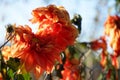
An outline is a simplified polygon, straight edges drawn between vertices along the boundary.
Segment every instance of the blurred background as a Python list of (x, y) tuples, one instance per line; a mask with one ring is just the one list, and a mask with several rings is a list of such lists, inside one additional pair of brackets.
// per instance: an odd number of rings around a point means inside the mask
[(0, 45), (4, 42), (5, 38), (5, 32), (6, 30), (5, 25), (10, 24), (25, 25), (25, 24), (29, 25), (33, 28), (33, 32), (36, 28), (29, 21), (32, 17), (31, 13), (33, 9), (38, 8), (36, 7), (46, 6), (50, 4), (54, 4), (58, 6), (64, 6), (67, 11), (69, 12), (71, 20), (73, 18), (74, 14), (80, 14), (82, 18), (82, 29), (81, 33), (78, 38), (78, 40), (82, 42), (86, 41), (88, 42), (100, 37), (102, 35), (103, 35), (104, 22), (106, 19), (108, 15), (113, 15), (118, 14), (117, 6), (118, 7), (120, 7), (120, 0), (0, 0)]

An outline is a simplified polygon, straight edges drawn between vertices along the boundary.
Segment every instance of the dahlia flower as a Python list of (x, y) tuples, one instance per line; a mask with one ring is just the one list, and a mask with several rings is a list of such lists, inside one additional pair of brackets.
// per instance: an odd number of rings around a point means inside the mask
[(17, 57), (21, 59), (21, 63), (24, 65), (26, 70), (29, 71), (33, 71), (38, 78), (43, 71), (51, 72), (52, 69), (54, 64), (56, 61), (60, 61), (60, 53), (66, 49), (68, 45), (73, 45), (76, 38), (78, 34), (78, 30), (74, 27), (70, 21), (69, 15), (67, 11), (62, 7), (57, 7), (54, 5), (50, 5), (46, 7), (41, 7), (34, 10), (33, 9), (32, 15), (33, 13), (33, 19), (30, 20), (33, 22), (38, 22), (39, 24), (38, 29), (36, 33), (33, 33), (31, 28), (28, 25), (24, 26), (15, 26), (14, 29), (15, 36), (13, 37), (11, 46), (4, 49), (3, 50), (4, 53), (8, 53), (8, 50), (12, 55), (9, 56), (16, 57)]
[(116, 15), (117, 16), (109, 16), (106, 21), (105, 24), (105, 34), (109, 36), (111, 41), (110, 40), (110, 44), (114, 51), (120, 51), (120, 46), (119, 48), (120, 43), (119, 39), (120, 41), (120, 17)]
[(38, 23), (39, 25), (38, 30), (36, 34), (42, 38), (44, 38), (44, 40), (50, 40), (54, 42), (55, 44), (53, 45), (57, 46), (55, 47), (62, 50), (66, 48), (66, 46), (71, 45), (73, 45), (74, 41), (78, 34), (78, 32), (74, 26), (72, 24), (70, 20), (70, 18), (68, 12), (63, 8), (65, 7), (59, 6), (61, 7), (57, 7), (54, 5), (50, 5), (46, 7), (41, 7), (35, 9), (35, 11), (34, 9), (32, 13), (34, 17), (30, 20), (34, 23)]

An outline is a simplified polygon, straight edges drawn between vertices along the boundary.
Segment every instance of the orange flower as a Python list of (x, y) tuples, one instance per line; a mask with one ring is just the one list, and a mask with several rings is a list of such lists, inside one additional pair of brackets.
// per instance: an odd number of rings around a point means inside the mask
[(104, 36), (99, 39), (91, 42), (91, 47), (93, 50), (97, 50), (103, 48), (101, 49), (106, 50), (107, 46), (107, 44)]
[[(64, 71), (63, 69), (62, 74), (63, 78), (60, 80), (81, 80), (80, 77), (80, 67), (79, 69), (80, 60), (74, 57), (73, 56), (74, 55), (71, 55), (71, 54), (68, 48), (65, 50), (66, 60), (64, 66)], [(71, 59), (71, 56), (73, 57)]]
[(80, 69), (79, 71), (79, 66), (77, 65), (72, 65), (70, 61), (68, 60), (67, 60), (64, 66), (64, 71), (62, 71), (63, 79), (60, 80), (80, 80), (80, 76), (79, 73)]
[(120, 37), (120, 17), (116, 15), (117, 16), (109, 16), (105, 23), (105, 34), (109, 36), (111, 40), (110, 43), (110, 44), (113, 49), (113, 50), (118, 51), (120, 50), (120, 46), (119, 48), (120, 42), (119, 43)]
[(114, 16), (108, 16), (108, 17), (104, 25), (105, 25), (105, 34), (109, 36), (113, 33), (110, 32), (114, 29), (120, 29), (120, 17), (116, 15)]
[(11, 55), (11, 51), (10, 46), (6, 46), (2, 48), (2, 54), (5, 61), (9, 60), (9, 57), (13, 56)]
[[(41, 71), (46, 70), (50, 72), (53, 66), (55, 61), (57, 60), (61, 60), (59, 59), (59, 55), (61, 51), (54, 46), (54, 42), (48, 41), (50, 42), (45, 42), (47, 41), (43, 40), (33, 33), (32, 34), (31, 28), (27, 26), (23, 27), (24, 26), (19, 26), (15, 28), (15, 32), (16, 34), (13, 39), (12, 41), (13, 43), (10, 48), (11, 50), (12, 57), (16, 57), (20, 58), (22, 62), (25, 66), (27, 71), (29, 71), (34, 70), (36, 73), (36, 69), (37, 71), (38, 69), (41, 74)], [(40, 69), (42, 68), (43, 70)], [(5, 52), (4, 50), (3, 52)]]
[[(60, 61), (60, 53), (65, 50), (66, 47), (70, 45), (73, 45), (76, 37), (77, 37), (78, 33), (77, 29), (70, 23), (70, 20), (67, 11), (62, 7), (59, 8), (53, 5), (50, 5), (50, 6), (39, 8), (33, 10), (33, 14), (34, 18), (30, 21), (35, 22), (39, 22), (39, 27), (37, 33), (33, 33), (31, 28), (30, 27), (26, 25), (25, 27), (21, 26), (16, 27), (14, 28), (15, 34), (15, 35), (12, 40), (12, 44), (11, 47), (9, 47), (11, 51), (10, 51), (13, 57), (17, 57), (20, 58), (25, 67), (27, 71), (34, 71), (34, 72), (37, 77), (45, 70), (48, 72), (51, 72), (52, 69), (54, 64), (56, 61)], [(8, 53), (5, 51), (4, 51), (4, 52)]]
[(73, 45), (75, 39), (78, 35), (78, 31), (72, 24), (70, 20), (68, 12), (63, 8), (65, 7), (57, 7), (54, 5), (50, 5), (46, 7), (41, 7), (34, 10), (33, 11), (32, 13), (34, 17), (32, 17), (34, 18), (30, 20), (34, 23), (38, 22), (39, 24), (38, 30), (36, 34), (42, 38), (44, 38), (44, 40), (50, 40), (54, 42), (57, 48), (58, 48), (62, 50), (66, 48), (66, 46), (71, 45)]
[(48, 5), (47, 7), (43, 7), (35, 8), (37, 9), (33, 10), (32, 15), (34, 16), (33, 19), (30, 20), (34, 23), (38, 22), (39, 23), (43, 23), (43, 21), (49, 20), (53, 22), (54, 23), (60, 22), (60, 23), (68, 25), (70, 22), (70, 18), (68, 13), (64, 8), (63, 6), (58, 6), (58, 7), (54, 5)]

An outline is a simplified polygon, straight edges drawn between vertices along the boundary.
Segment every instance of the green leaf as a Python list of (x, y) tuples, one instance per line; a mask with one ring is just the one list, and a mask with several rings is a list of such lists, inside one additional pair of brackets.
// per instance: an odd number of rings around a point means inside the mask
[(14, 77), (14, 73), (12, 69), (10, 69), (7, 71), (7, 75), (11, 78), (13, 79)]
[(24, 75), (23, 73), (24, 80), (32, 80), (32, 79), (29, 73), (25, 73)]
[(74, 46), (70, 46), (68, 47), (71, 55), (73, 55), (77, 52), (76, 51)]
[(25, 80), (22, 74), (17, 74), (16, 76), (15, 74), (14, 80)]
[(7, 62), (7, 66), (15, 72), (16, 71), (17, 71), (20, 64), (20, 59), (16, 58), (10, 58)]

